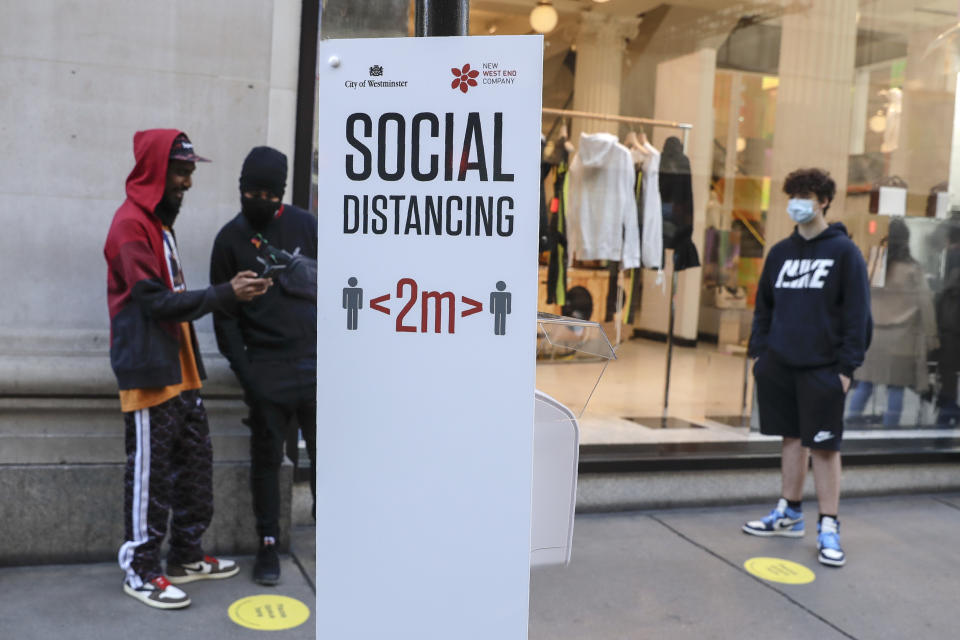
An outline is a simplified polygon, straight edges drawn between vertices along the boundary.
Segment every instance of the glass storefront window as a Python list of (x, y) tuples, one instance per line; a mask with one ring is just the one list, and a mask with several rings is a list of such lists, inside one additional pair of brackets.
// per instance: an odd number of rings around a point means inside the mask
[[(847, 402), (848, 429), (877, 437), (930, 428), (955, 428), (960, 306), (951, 268), (958, 260), (960, 240), (951, 226), (951, 202), (960, 209), (960, 136), (955, 135), (956, 88), (960, 62), (960, 38), (950, 34), (958, 19), (956, 0), (866, 0), (775, 3), (761, 0), (695, 1), (670, 4), (637, 0), (597, 3), (556, 0), (557, 25), (545, 34), (543, 107), (684, 123), (690, 129), (551, 114), (544, 115), (543, 210), (545, 246), (541, 247), (540, 310), (600, 324), (618, 352), (597, 388), (581, 422), (609, 427), (603, 438), (636, 439), (636, 424), (653, 429), (665, 426), (691, 428), (690, 439), (749, 439), (754, 391), (746, 353), (760, 272), (770, 247), (793, 232), (782, 188), (785, 175), (798, 167), (822, 167), (830, 172), (839, 187), (828, 220), (843, 223), (871, 266), (875, 338)], [(693, 201), (690, 238), (700, 265), (677, 273), (672, 356), (668, 366), (666, 349), (674, 251), (664, 251), (666, 271), (623, 269), (616, 260), (581, 260), (567, 251), (570, 166), (583, 134), (608, 132), (635, 150), (639, 224), (644, 216), (644, 141), (662, 157), (668, 137), (682, 138)], [(471, 0), (472, 36), (530, 34), (530, 1)], [(548, 343), (550, 356), (541, 351), (541, 379), (561, 386), (596, 377), (597, 361), (555, 363), (568, 357)], [(395, 0), (390, 4), (410, 16), (412, 4)], [(902, 229), (906, 229), (908, 252), (896, 248)], [(663, 397), (669, 369), (670, 395)]]

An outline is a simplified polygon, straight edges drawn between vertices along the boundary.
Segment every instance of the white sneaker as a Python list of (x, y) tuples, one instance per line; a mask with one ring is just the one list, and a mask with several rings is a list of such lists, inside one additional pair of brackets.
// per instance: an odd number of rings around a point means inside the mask
[(187, 607), (192, 603), (189, 596), (182, 590), (174, 586), (162, 575), (150, 581), (144, 583), (139, 587), (133, 587), (125, 580), (123, 584), (123, 591), (127, 594), (154, 608), (165, 609), (175, 609)]
[(181, 584), (203, 579), (220, 579), (232, 577), (239, 572), (239, 566), (233, 560), (220, 559), (208, 556), (197, 562), (181, 565), (168, 565), (167, 573), (170, 583)]

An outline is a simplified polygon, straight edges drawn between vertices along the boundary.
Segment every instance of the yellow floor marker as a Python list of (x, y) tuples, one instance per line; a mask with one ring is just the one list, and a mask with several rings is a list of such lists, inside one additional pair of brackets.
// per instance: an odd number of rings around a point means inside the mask
[(310, 610), (304, 603), (289, 597), (277, 595), (256, 595), (240, 599), (231, 604), (228, 610), (229, 618), (239, 625), (251, 629), (269, 631), (290, 629), (299, 626), (308, 620), (310, 616)]
[(803, 565), (783, 559), (768, 557), (756, 557), (747, 560), (744, 564), (744, 568), (751, 574), (765, 580), (788, 584), (806, 584), (815, 581), (815, 575), (813, 571)]

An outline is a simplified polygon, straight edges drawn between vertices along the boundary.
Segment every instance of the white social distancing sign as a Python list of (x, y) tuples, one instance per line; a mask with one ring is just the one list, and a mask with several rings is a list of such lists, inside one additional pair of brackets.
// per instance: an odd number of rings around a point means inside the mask
[(319, 54), (319, 205), (317, 565), (317, 638), (519, 639), (526, 637), (530, 562), (531, 479), (534, 408), (539, 180), (543, 40), (541, 36), (346, 40), (321, 42)]

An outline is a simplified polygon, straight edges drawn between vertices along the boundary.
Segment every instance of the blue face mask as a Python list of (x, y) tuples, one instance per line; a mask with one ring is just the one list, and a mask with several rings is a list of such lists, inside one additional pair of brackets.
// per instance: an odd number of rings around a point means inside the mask
[(787, 207), (787, 211), (791, 219), (798, 224), (803, 224), (808, 222), (814, 218), (816, 212), (813, 199), (789, 199)]

